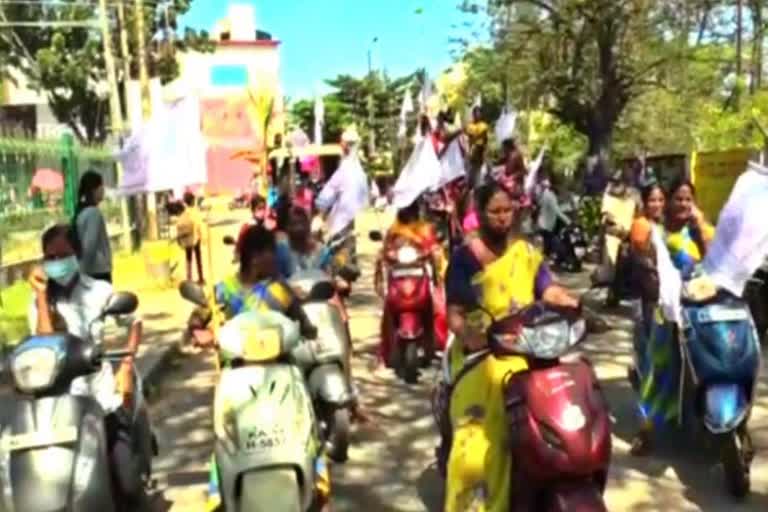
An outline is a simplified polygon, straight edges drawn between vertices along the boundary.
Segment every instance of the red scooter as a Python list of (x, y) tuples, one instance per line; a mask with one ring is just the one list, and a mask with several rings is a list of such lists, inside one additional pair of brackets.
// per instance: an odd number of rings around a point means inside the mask
[[(591, 363), (582, 357), (567, 358), (562, 357), (585, 338), (586, 322), (573, 311), (536, 304), (512, 316), (493, 322), (489, 332), (489, 348), (487, 354), (524, 356), (528, 361), (529, 369), (511, 376), (503, 383), (510, 444), (510, 456), (514, 462), (511, 512), (607, 512), (603, 497), (611, 456), (611, 425), (608, 406)], [(445, 436), (445, 411), (437, 407), (438, 423)], [(455, 379), (446, 386), (448, 394), (456, 384)], [(475, 364), (484, 358), (480, 355), (467, 364)], [(445, 459), (437, 462), (445, 466)]]
[[(384, 282), (386, 286), (385, 310), (385, 318), (392, 318), (394, 326), (391, 333), (382, 332), (383, 356), (388, 366), (392, 367), (407, 383), (417, 383), (422, 364), (428, 364), (433, 359), (436, 348), (434, 329), (427, 326), (426, 322), (432, 322), (432, 297), (434, 274), (431, 264), (431, 255), (426, 254), (413, 244), (404, 241), (397, 246), (384, 249)], [(370, 238), (375, 241), (381, 241), (381, 234), (373, 231)]]

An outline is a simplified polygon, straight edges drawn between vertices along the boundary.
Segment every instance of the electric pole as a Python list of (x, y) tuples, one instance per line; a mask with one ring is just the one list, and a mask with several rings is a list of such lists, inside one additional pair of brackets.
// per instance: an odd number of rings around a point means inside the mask
[[(108, 18), (106, 0), (99, 0), (99, 23), (103, 41), (103, 49), (109, 89), (110, 118), (112, 135), (119, 141), (123, 135), (124, 127), (122, 112), (120, 102), (118, 85), (117, 81), (114, 56)], [(121, 199), (121, 215), (123, 234), (123, 244), (125, 248), (129, 247), (130, 241), (130, 228), (129, 224), (127, 203), (125, 199)], [(117, 173), (118, 183), (122, 178), (122, 166), (117, 161)]]
[[(135, 16), (135, 33), (137, 44), (138, 59), (142, 106), (142, 114), (145, 121), (151, 114), (151, 93), (149, 85), (149, 78), (146, 55), (144, 13), (143, 0), (134, 0)], [(157, 240), (159, 235), (157, 219), (156, 192), (149, 192), (147, 195), (147, 210), (148, 216), (147, 220), (148, 236), (149, 240)]]
[(126, 21), (124, 0), (117, 0), (117, 12), (120, 35), (121, 52), (123, 59), (123, 77), (124, 99), (127, 107), (129, 103), (129, 84), (131, 76), (131, 57), (129, 47), (127, 26)]
[(113, 135), (118, 137), (122, 135), (124, 127), (115, 67), (115, 62), (107, 12), (106, 0), (99, 0), (99, 21), (103, 42), (103, 50), (106, 68), (109, 91), (109, 98), (111, 127)]

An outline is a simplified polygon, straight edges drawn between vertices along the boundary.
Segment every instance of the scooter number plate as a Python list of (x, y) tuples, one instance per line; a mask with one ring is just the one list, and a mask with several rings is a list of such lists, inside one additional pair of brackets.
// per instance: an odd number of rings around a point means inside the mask
[(78, 431), (76, 427), (72, 426), (46, 431), (41, 431), (4, 436), (0, 442), (0, 449), (5, 452), (9, 452), (58, 445), (73, 443), (77, 440), (78, 435)]
[(243, 357), (246, 361), (253, 362), (258, 362), (276, 359), (281, 353), (281, 334), (279, 329), (262, 329), (248, 329), (247, 332), (243, 332)]

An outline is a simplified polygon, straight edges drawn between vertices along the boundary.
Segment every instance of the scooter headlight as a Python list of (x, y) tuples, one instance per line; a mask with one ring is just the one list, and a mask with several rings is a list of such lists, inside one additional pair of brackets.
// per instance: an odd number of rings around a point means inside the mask
[(31, 348), (18, 353), (12, 357), (11, 368), (16, 387), (23, 392), (30, 393), (44, 389), (52, 385), (58, 373), (58, 360), (57, 353), (53, 348), (43, 347)]
[(419, 257), (418, 251), (414, 248), (409, 246), (401, 247), (397, 252), (397, 259), (399, 263), (406, 264), (411, 264), (417, 261)]

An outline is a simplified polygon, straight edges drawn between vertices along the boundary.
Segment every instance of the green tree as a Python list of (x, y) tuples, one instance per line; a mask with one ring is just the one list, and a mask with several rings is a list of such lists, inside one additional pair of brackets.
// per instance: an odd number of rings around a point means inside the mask
[[(679, 36), (690, 16), (673, 11), (675, 2), (652, 2), (644, 0), (492, 0), (482, 9), (491, 19), (492, 48), (473, 51), (469, 62), (474, 62), (475, 80), (500, 83), (501, 100), (517, 104), (519, 108), (543, 107), (587, 137), (589, 154), (605, 158), (609, 155), (617, 123), (630, 103), (644, 93), (657, 87), (663, 82), (667, 65), (680, 59), (685, 46)], [(465, 2), (463, 9), (476, 12), (480, 9), (476, 2)]]
[[(12, 67), (20, 71), (35, 89), (45, 93), (51, 108), (58, 121), (70, 127), (79, 140), (86, 142), (101, 141), (107, 136), (108, 116), (106, 74), (99, 31), (86, 24), (94, 19), (95, 9), (82, 2), (40, 2), (0, 4), (0, 21), (13, 23), (21, 21), (52, 22), (60, 21), (83, 22), (83, 26), (64, 27), (44, 26), (14, 26), (0, 31), (0, 64), (5, 72)], [(213, 47), (205, 32), (186, 31), (183, 37), (168, 38), (165, 44), (157, 34), (168, 35), (175, 30), (175, 18), (189, 9), (191, 0), (174, 0), (161, 5), (168, 7), (168, 16), (154, 9), (155, 3), (147, 4), (145, 11), (145, 39), (148, 43), (148, 65), (151, 76), (158, 76), (165, 82), (172, 80), (178, 73), (173, 50), (196, 49), (206, 51)], [(135, 34), (133, 30), (134, 13), (127, 1), (128, 6), (126, 20), (129, 35), (131, 67), (134, 78), (138, 75)], [(114, 49), (120, 48), (115, 11), (110, 9)], [(118, 54), (117, 66), (121, 81), (126, 78), (119, 73), (123, 68)]]
[[(338, 141), (347, 124), (356, 123), (363, 138), (367, 140), (372, 130), (379, 150), (392, 150), (395, 144), (400, 108), (404, 93), (407, 89), (412, 95), (418, 90), (423, 79), (423, 71), (417, 73), (391, 80), (388, 76), (374, 73), (362, 78), (357, 78), (350, 75), (340, 75), (325, 82), (335, 90), (323, 97), (325, 109), (323, 140), (330, 141)], [(304, 99), (293, 103), (291, 110), (293, 122), (310, 135), (314, 130), (314, 100)], [(369, 98), (373, 99), (373, 126), (369, 120)]]

